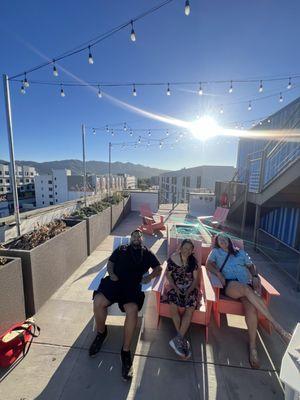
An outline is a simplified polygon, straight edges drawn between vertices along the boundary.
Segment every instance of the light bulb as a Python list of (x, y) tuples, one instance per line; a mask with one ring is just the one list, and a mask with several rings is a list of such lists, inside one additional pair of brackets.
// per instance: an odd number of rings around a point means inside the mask
[(127, 125), (125, 121), (123, 128), (124, 131), (127, 131)]
[(233, 92), (233, 88), (232, 81), (231, 82), (229, 90), (229, 93), (232, 93)]
[(108, 125), (106, 125), (106, 129), (105, 127), (107, 133), (109, 133), (109, 129)]
[(292, 85), (291, 80), (291, 78), (289, 78), (289, 83), (288, 81), (287, 89), (291, 89)]
[(23, 83), (24, 87), (28, 88), (30, 86), (26, 76), (26, 72), (25, 75)]
[(111, 135), (114, 136), (114, 131), (115, 130), (111, 129)]
[(149, 129), (148, 134), (149, 138), (151, 135), (151, 131)]
[(251, 101), (250, 100), (248, 107), (248, 111), (251, 111), (252, 109)]
[(132, 42), (135, 42), (136, 40), (136, 35), (134, 30), (133, 21), (131, 21), (131, 31), (130, 38)]
[(185, 8), (184, 12), (185, 10), (185, 15), (188, 16), (190, 15), (190, 10), (191, 12), (190, 7), (190, 5), (189, 0), (186, 0), (185, 3)]
[(139, 136), (138, 141), (139, 145), (141, 142), (141, 136)]
[(220, 114), (223, 114), (224, 112), (223, 106), (221, 106), (220, 110)]
[(96, 130), (97, 129), (93, 128), (93, 134), (96, 135)]
[(131, 129), (130, 132), (130, 136), (133, 136), (133, 133)]
[(171, 95), (169, 84), (168, 82), (167, 91), (166, 93), (168, 97), (169, 96)]
[(262, 80), (260, 81), (259, 92), (262, 93), (263, 91), (263, 85)]
[(167, 136), (169, 136), (169, 132), (167, 128), (166, 135)]
[(65, 93), (63, 88), (61, 84), (61, 88), (60, 93), (61, 97), (65, 97)]
[(26, 91), (23, 84), (22, 85), (20, 90), (21, 94), (26, 94)]
[(92, 65), (93, 63), (94, 65), (94, 62), (90, 48), (90, 45), (88, 48), (89, 50), (88, 63)]
[(132, 91), (133, 96), (135, 96), (136, 98), (137, 94), (135, 86), (135, 83), (133, 86), (133, 93)]
[(53, 74), (56, 78), (58, 75), (58, 71), (56, 67), (55, 62), (53, 62)]
[(100, 88), (98, 85), (98, 93), (97, 94), (98, 98), (102, 98), (102, 93)]
[(269, 118), (267, 122), (270, 123), (271, 123), (271, 120)]
[(260, 121), (259, 123), (260, 127), (262, 125), (262, 121)]
[(283, 98), (282, 93), (280, 93), (279, 100), (279, 102), (283, 102)]
[(159, 148), (161, 149), (163, 144), (161, 141), (159, 144)]

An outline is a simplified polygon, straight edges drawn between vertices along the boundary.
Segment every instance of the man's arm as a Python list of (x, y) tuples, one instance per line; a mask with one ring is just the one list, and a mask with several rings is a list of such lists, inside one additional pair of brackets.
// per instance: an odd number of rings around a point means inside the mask
[(152, 272), (146, 276), (142, 278), (142, 284), (146, 284), (150, 282), (151, 280), (160, 275), (162, 271), (162, 267), (159, 265), (155, 266), (157, 267), (152, 268)]
[(114, 272), (114, 263), (112, 261), (108, 260), (107, 265), (107, 271), (111, 280), (116, 281), (118, 281), (118, 277), (117, 276)]

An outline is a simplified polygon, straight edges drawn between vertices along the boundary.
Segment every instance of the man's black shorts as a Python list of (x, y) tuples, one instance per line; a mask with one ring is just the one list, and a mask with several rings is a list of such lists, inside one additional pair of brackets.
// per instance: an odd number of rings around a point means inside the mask
[(101, 293), (104, 295), (111, 304), (118, 303), (119, 307), (122, 312), (125, 312), (124, 308), (124, 304), (131, 303), (135, 303), (138, 307), (139, 312), (143, 305), (145, 296), (141, 289), (141, 285), (135, 286), (134, 287), (122, 282), (118, 281), (113, 281), (107, 276), (101, 280), (100, 284), (97, 290), (93, 292), (93, 300), (95, 295)]

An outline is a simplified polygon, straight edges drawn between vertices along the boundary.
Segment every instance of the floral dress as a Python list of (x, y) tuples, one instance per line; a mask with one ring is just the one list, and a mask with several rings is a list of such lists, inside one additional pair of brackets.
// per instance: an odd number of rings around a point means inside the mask
[(163, 303), (171, 303), (175, 304), (180, 307), (186, 307), (184, 308), (193, 307), (198, 307), (200, 300), (200, 296), (198, 288), (196, 288), (186, 297), (186, 292), (193, 282), (193, 271), (189, 272), (186, 271), (186, 267), (181, 265), (177, 265), (170, 257), (167, 262), (167, 269), (171, 274), (173, 281), (180, 291), (180, 295), (179, 296), (173, 288), (168, 288), (168, 283), (165, 288), (165, 292), (163, 298)]

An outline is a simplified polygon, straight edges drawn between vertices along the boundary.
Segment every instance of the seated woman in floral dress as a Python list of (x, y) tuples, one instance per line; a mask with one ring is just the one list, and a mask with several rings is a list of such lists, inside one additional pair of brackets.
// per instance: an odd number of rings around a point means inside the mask
[[(199, 285), (198, 268), (197, 260), (193, 254), (194, 246), (192, 241), (188, 239), (184, 239), (181, 244), (179, 251), (172, 254), (167, 262), (167, 271), (166, 275), (167, 279), (166, 291), (164, 295), (164, 301), (170, 304), (171, 314), (177, 333), (175, 337), (170, 340), (169, 344), (176, 354), (186, 359), (191, 356), (190, 345), (185, 336), (191, 321), (193, 313), (199, 302), (199, 293), (198, 289)], [(180, 307), (185, 309), (182, 317), (179, 312)]]
[(245, 318), (248, 329), (249, 341), (249, 361), (252, 368), (259, 368), (259, 361), (256, 344), (257, 324), (258, 320), (257, 315), (258, 311), (270, 321), (277, 332), (283, 339), (286, 343), (290, 340), (291, 336), (272, 316), (264, 302), (260, 296), (261, 290), (261, 284), (257, 269), (248, 255), (245, 251), (234, 248), (232, 241), (226, 234), (222, 233), (216, 236), (214, 249), (210, 252), (207, 261), (207, 269), (219, 278), (223, 286), (223, 291), (226, 296), (234, 299), (238, 299), (242, 302), (245, 313)]

